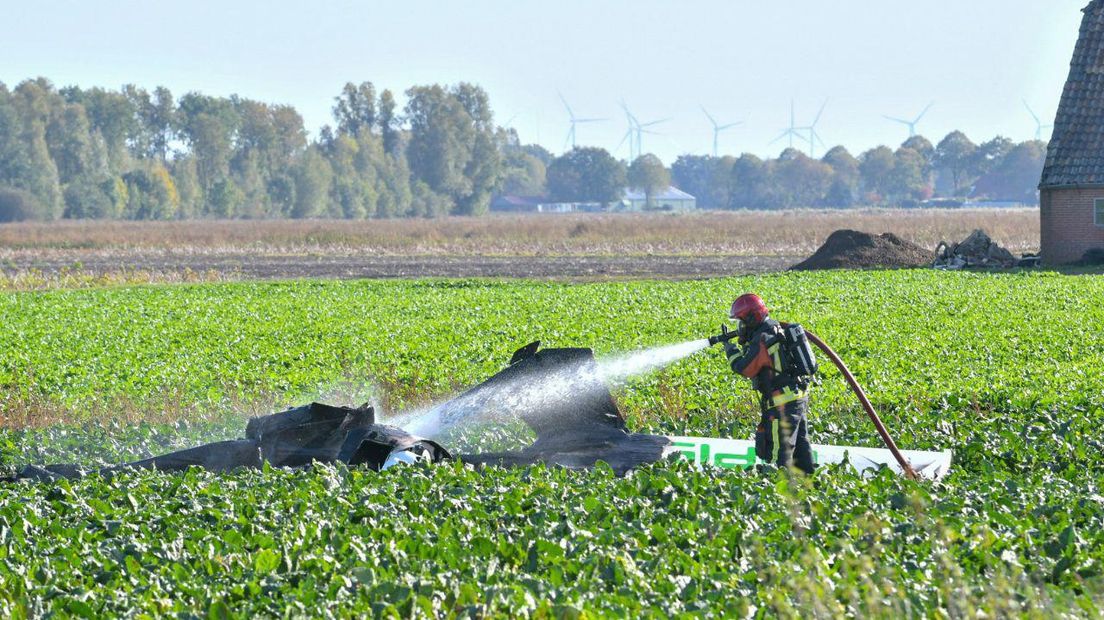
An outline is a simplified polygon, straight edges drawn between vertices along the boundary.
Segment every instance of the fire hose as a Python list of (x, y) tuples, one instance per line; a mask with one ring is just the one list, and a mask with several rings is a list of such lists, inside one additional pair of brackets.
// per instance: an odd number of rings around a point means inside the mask
[(807, 329), (805, 333), (808, 339), (826, 354), (836, 366), (852, 389), (878, 431), (883, 441), (909, 479), (919, 479), (918, 475), (898, 448), (895, 442), (871, 404), (864, 391), (840, 357), (822, 340)]
[[(892, 437), (871, 404), (863, 389), (842, 360), (823, 340), (808, 330), (804, 330), (806, 337), (823, 352), (834, 364), (839, 370), (857, 397), (861, 405), (875, 426), (881, 438), (907, 477), (915, 480), (920, 478), (909, 462), (900, 451)], [(723, 325), (721, 335), (710, 338), (710, 345), (729, 340), (735, 336), (735, 332), (729, 332)], [(782, 327), (789, 326), (785, 322)]]

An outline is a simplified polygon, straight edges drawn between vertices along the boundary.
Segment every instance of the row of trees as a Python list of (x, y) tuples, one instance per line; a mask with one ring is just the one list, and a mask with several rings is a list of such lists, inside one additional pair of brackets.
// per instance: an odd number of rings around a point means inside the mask
[(377, 92), (372, 83), (347, 84), (334, 101), (333, 122), (311, 140), (296, 109), (237, 97), (213, 97), (192, 92), (177, 98), (164, 86), (150, 92), (131, 85), (118, 90), (58, 88), (43, 78), (23, 82), (10, 90), (0, 82), (0, 220), (77, 218), (175, 219), (205, 217), (294, 218), (325, 217), (352, 218), (483, 214), (495, 194), (540, 195), (563, 201), (616, 202), (627, 185), (642, 189), (649, 197), (671, 183), (696, 196), (702, 208), (770, 208), (904, 203), (936, 195), (959, 196), (970, 194), (1032, 202), (1045, 147), (1039, 141), (1016, 144), (1001, 137), (977, 146), (956, 131), (936, 145), (916, 136), (894, 151), (882, 146), (855, 157), (838, 146), (816, 161), (790, 148), (778, 158), (682, 156), (668, 169), (652, 154), (627, 164), (599, 148), (577, 148), (556, 158), (541, 146), (521, 144), (515, 131), (495, 126), (487, 93), (472, 84), (415, 86), (407, 90), (402, 110), (391, 91)]
[(795, 149), (787, 149), (776, 159), (762, 159), (750, 154), (720, 157), (681, 155), (668, 170), (656, 156), (647, 153), (627, 166), (600, 148), (579, 148), (552, 160), (547, 170), (547, 192), (554, 200), (614, 202), (626, 185), (644, 190), (647, 199), (670, 183), (695, 196), (701, 209), (773, 209), (799, 207), (825, 207), (844, 208), (860, 205), (909, 206), (937, 196), (951, 198), (977, 198), (1033, 204), (1037, 201), (1037, 185), (1045, 158), (1046, 144), (1035, 140), (1017, 144), (1001, 136), (977, 146), (957, 130), (935, 145), (922, 136), (912, 137), (895, 150), (880, 145), (855, 157), (841, 145), (831, 149), (818, 161)]
[(962, 132), (954, 131), (936, 145), (921, 136), (912, 137), (895, 150), (882, 146), (871, 149), (855, 157), (842, 146), (833, 148), (817, 161), (794, 149), (787, 149), (776, 159), (763, 160), (750, 154), (734, 157), (681, 156), (670, 168), (675, 185), (697, 197), (702, 208), (783, 208), (804, 206), (849, 207), (857, 205), (911, 205), (934, 197), (961, 198), (969, 197), (1032, 204), (1037, 202), (1037, 186), (1045, 158), (1046, 144), (1037, 140), (1017, 144), (1005, 138), (999, 137), (979, 145), (973, 143)]
[(493, 192), (508, 180), (518, 189), (537, 192), (543, 185), (543, 164), (522, 150), (514, 133), (495, 128), (487, 94), (471, 84), (416, 86), (406, 91), (407, 105), (400, 111), (390, 90), (377, 93), (372, 83), (347, 84), (333, 105), (334, 127), (324, 127), (317, 139), (310, 142), (301, 115), (291, 106), (273, 105), (234, 96), (225, 99), (191, 92), (177, 99), (163, 86), (151, 92), (129, 85), (118, 91), (70, 87), (57, 89), (46, 79), (28, 80), (10, 90), (0, 83), (0, 220), (75, 218), (168, 219), (202, 217), (322, 217), (351, 218), (485, 213)]

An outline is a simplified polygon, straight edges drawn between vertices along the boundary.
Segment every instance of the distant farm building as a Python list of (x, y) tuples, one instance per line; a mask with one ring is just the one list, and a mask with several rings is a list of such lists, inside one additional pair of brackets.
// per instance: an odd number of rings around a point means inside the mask
[[(672, 186), (670, 186), (652, 196), (652, 210), (676, 211), (687, 211), (696, 209), (696, 198), (689, 194)], [(620, 202), (620, 209), (627, 211), (641, 211), (649, 209), (644, 191), (629, 188), (625, 191), (624, 196)]]
[(1057, 113), (1039, 188), (1041, 193), (1041, 259), (1049, 265), (1076, 262), (1089, 250), (1104, 247), (1104, 0), (1094, 0), (1085, 7), (1079, 38), (1075, 48), (1068, 77)]
[(509, 196), (498, 196), (492, 202), (489, 209), (493, 212), (512, 213), (569, 213), (581, 211), (595, 211), (602, 210), (602, 205), (598, 203), (582, 202), (555, 202), (543, 197)]
[(696, 197), (670, 186), (652, 196), (652, 206), (648, 208), (646, 197), (642, 190), (626, 189), (621, 200), (609, 205), (594, 201), (570, 202), (556, 202), (543, 197), (505, 195), (494, 198), (490, 206), (491, 212), (510, 213), (557, 213), (622, 211), (633, 212), (649, 210), (674, 211), (687, 211), (696, 209)]

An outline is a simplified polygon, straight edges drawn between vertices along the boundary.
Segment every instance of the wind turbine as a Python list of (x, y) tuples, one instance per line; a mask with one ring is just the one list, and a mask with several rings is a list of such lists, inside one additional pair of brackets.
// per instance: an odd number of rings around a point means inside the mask
[(1036, 129), (1035, 138), (1038, 142), (1042, 140), (1043, 129), (1052, 129), (1053, 125), (1044, 125), (1029, 105), (1026, 100), (1023, 100), (1023, 104), (1036, 123), (1037, 128)]
[(645, 128), (666, 122), (671, 119), (666, 118), (643, 123), (637, 123), (636, 132), (636, 140), (637, 156), (643, 155), (642, 138), (642, 134), (659, 135), (659, 132), (653, 131)]
[(709, 120), (713, 127), (713, 157), (718, 157), (718, 139), (721, 132), (727, 129), (743, 124), (742, 120), (740, 121), (723, 125), (719, 125), (712, 115), (702, 106), (701, 107), (703, 112)]
[(570, 121), (570, 127), (565, 142), (565, 151), (569, 142), (573, 150), (576, 146), (576, 128), (578, 124), (586, 123), (601, 122), (608, 119), (602, 118), (580, 118), (576, 117), (571, 107), (561, 93), (558, 93), (560, 98), (564, 105), (568, 113)]
[(646, 128), (666, 122), (671, 119), (666, 118), (642, 123), (633, 115), (623, 100), (621, 106), (625, 112), (628, 123), (628, 129), (617, 148), (624, 144), (627, 139), (629, 141), (630, 153), (629, 162), (633, 161), (638, 157), (643, 154), (642, 143), (642, 134), (659, 135), (659, 133)]
[(819, 143), (826, 148), (826, 146), (816, 131), (816, 127), (828, 102), (826, 98), (814, 120), (810, 125), (802, 127), (797, 127), (792, 129), (799, 131), (807, 131), (810, 151), (810, 157), (815, 157), (815, 143)]
[(794, 138), (796, 137), (802, 140), (807, 138), (799, 132), (800, 128), (796, 126), (795, 118), (794, 103), (791, 99), (791, 117), (789, 127), (783, 131), (780, 135), (768, 144), (773, 144), (778, 141), (788, 137), (789, 139), (789, 148), (793, 149)]
[(624, 101), (621, 101), (620, 104), (626, 116), (627, 124), (627, 130), (622, 139), (615, 150), (619, 150), (627, 140), (629, 144), (629, 161), (634, 161), (634, 134), (637, 124), (635, 117), (632, 115)]
[(888, 120), (909, 126), (909, 138), (916, 136), (916, 126), (922, 119), (934, 104), (934, 100), (913, 120), (911, 121), (894, 117), (883, 116)]

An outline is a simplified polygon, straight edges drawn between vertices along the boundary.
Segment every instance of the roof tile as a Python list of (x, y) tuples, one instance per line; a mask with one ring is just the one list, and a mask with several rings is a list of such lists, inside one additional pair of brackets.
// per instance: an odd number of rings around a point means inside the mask
[(1085, 8), (1079, 36), (1071, 62), (1070, 70), (1055, 120), (1053, 134), (1049, 144), (1040, 187), (1049, 187), (1095, 183), (1104, 179), (1104, 86), (1104, 0), (1092, 0)]

